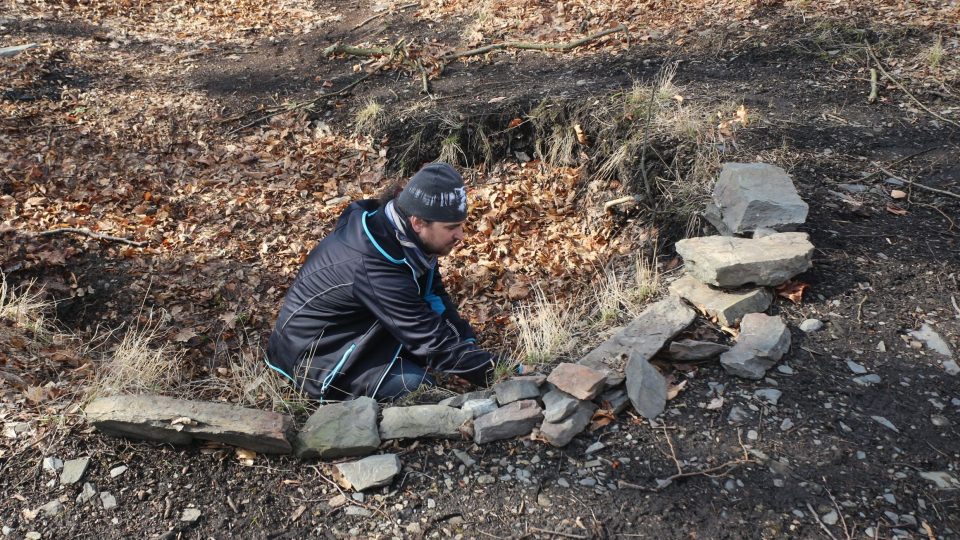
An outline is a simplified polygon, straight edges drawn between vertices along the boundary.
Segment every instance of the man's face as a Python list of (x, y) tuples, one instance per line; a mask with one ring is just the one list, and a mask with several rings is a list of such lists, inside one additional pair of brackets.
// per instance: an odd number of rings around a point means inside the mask
[(413, 228), (428, 254), (442, 256), (448, 255), (458, 242), (463, 241), (464, 235), (463, 226), (464, 222), (427, 222), (413, 215), (410, 220)]

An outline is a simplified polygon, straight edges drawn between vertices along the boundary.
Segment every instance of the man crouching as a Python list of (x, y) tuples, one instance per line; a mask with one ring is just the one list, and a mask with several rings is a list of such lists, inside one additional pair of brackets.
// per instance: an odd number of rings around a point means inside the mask
[(460, 316), (443, 287), (436, 257), (449, 254), (464, 237), (463, 224), (467, 216), (466, 190), (461, 176), (447, 163), (432, 163), (420, 169), (397, 196), (383, 205), (374, 199), (352, 202), (338, 219), (334, 231), (312, 250), (285, 298), (267, 348), (268, 364), (318, 400), (345, 400), (367, 395), (383, 402), (398, 399), (423, 384), (436, 384), (429, 371), (455, 374), (475, 384), (484, 384), (495, 366), (492, 355), (476, 346), (474, 330)]

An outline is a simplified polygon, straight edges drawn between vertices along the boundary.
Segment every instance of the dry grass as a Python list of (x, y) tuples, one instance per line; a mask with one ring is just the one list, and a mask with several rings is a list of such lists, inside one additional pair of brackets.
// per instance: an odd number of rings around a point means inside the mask
[[(514, 355), (516, 360), (534, 365), (555, 363), (559, 357), (570, 353), (576, 345), (575, 333), (581, 320), (580, 313), (570, 306), (564, 306), (548, 298), (540, 287), (534, 287), (533, 292), (533, 301), (513, 308), (513, 320), (518, 331), (517, 342), (518, 352)], [(499, 371), (514, 367), (508, 365), (498, 367)]]
[(4, 274), (0, 273), (0, 318), (7, 319), (16, 325), (30, 330), (39, 337), (45, 336), (48, 332), (49, 322), (44, 315), (55, 306), (54, 302), (44, 299), (43, 289), (34, 289), (35, 282), (32, 281), (16, 290), (10, 287)]
[(368, 100), (365, 105), (356, 112), (354, 119), (354, 129), (357, 134), (374, 134), (382, 127), (385, 120), (385, 109), (380, 103), (374, 100)]
[(440, 154), (436, 161), (448, 163), (456, 167), (467, 164), (467, 156), (460, 143), (459, 135), (451, 134), (444, 138), (441, 142)]
[(95, 380), (88, 395), (90, 399), (110, 395), (150, 393), (170, 393), (181, 383), (183, 351), (160, 339), (164, 329), (163, 321), (155, 321), (151, 314), (144, 325), (136, 324), (128, 328), (121, 339), (98, 365)]
[(945, 53), (943, 45), (942, 35), (938, 35), (935, 41), (924, 53), (924, 58), (931, 71), (938, 72), (942, 65)]
[(626, 319), (636, 318), (644, 309), (649, 299), (657, 293), (661, 284), (661, 277), (655, 263), (656, 257), (648, 257), (638, 252), (634, 257), (632, 266), (620, 271), (614, 268), (607, 268), (603, 277), (596, 285), (592, 295), (595, 301), (594, 319), (599, 326), (608, 326)]

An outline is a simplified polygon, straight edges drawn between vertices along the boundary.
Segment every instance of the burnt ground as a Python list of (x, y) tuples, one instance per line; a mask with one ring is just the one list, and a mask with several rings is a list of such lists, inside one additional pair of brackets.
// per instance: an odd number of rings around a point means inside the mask
[[(958, 198), (896, 183), (877, 164), (934, 189), (960, 193), (958, 129), (919, 110), (896, 87), (884, 86), (879, 103), (866, 104), (869, 80), (841, 60), (847, 49), (797, 20), (780, 20), (774, 10), (760, 14), (764, 28), (739, 25), (727, 31), (688, 36), (682, 46), (657, 41), (636, 43), (623, 50), (571, 58), (533, 53), (495, 56), (491, 61), (451, 66), (431, 84), (437, 101), (422, 95), (416, 74), (380, 73), (311, 113), (331, 125), (344, 126), (367, 99), (381, 99), (391, 108), (421, 101), (422, 109), (380, 126), (386, 145), (396, 150), (415, 132), (440, 130), (421, 151), (429, 155), (451, 117), (462, 125), (488, 124), (496, 131), (546, 97), (584, 101), (629, 87), (633, 80), (651, 78), (667, 60), (679, 61), (675, 80), (689, 100), (745, 103), (757, 120), (725, 147), (725, 161), (768, 161), (788, 169), (811, 210), (805, 230), (817, 247), (813, 269), (798, 278), (810, 285), (800, 305), (780, 299), (773, 308), (791, 324), (792, 350), (764, 382), (728, 377), (716, 363), (689, 372), (687, 388), (670, 403), (659, 428), (628, 414), (559, 450), (526, 439), (476, 447), (461, 440), (387, 444), (383, 450), (399, 452), (405, 469), (390, 487), (371, 491), (354, 504), (333, 508), (327, 503), (339, 493), (330, 481), (328, 464), (259, 455), (252, 466), (242, 464), (231, 449), (207, 447), (176, 448), (105, 438), (75, 422), (34, 445), (3, 455), (0, 518), (14, 539), (34, 530), (44, 537), (285, 538), (309, 537), (624, 538), (684, 538), (869, 537), (960, 538), (960, 490), (939, 489), (919, 473), (942, 470), (960, 478), (960, 382), (945, 373), (934, 352), (912, 345), (907, 333), (927, 321), (957, 351), (960, 347), (960, 240), (955, 222), (960, 216)], [(389, 43), (401, 35), (436, 36), (404, 12), (354, 31), (364, 12), (360, 8), (334, 29), (272, 43), (254, 36), (241, 52), (222, 44), (186, 58), (195, 66), (178, 76), (148, 70), (111, 79), (111, 72), (71, 76), (79, 85), (184, 86), (202, 90), (222, 103), (222, 119), (288, 99), (309, 99), (354, 80), (353, 59), (320, 57), (319, 50), (336, 40), (361, 41), (375, 31)], [(49, 455), (93, 458), (85, 480), (117, 497), (117, 509), (74, 503), (80, 486), (57, 487), (39, 465)], [(115, 283), (105, 294), (124, 296), (124, 262), (91, 252), (71, 269), (79, 283)], [(88, 297), (74, 297), (60, 304), (61, 323), (81, 328), (110, 315)], [(55, 31), (62, 37), (111, 29), (40, 27), (24, 22), (7, 25), (7, 34), (38, 40)], [(907, 51), (928, 29), (891, 29), (875, 20), (859, 22), (875, 36), (890, 38)], [(645, 491), (672, 474), (713, 468), (743, 456), (745, 447), (752, 462), (718, 474), (682, 477), (658, 492)], [(532, 153), (533, 142), (505, 134), (494, 159), (513, 159), (518, 151)], [(924, 103), (957, 106), (956, 88), (914, 90)], [(67, 510), (55, 518), (23, 515), (58, 497)], [(161, 62), (154, 44), (131, 43), (131, 53), (146, 64)], [(880, 376), (880, 383), (858, 385), (847, 359)], [(753, 395), (761, 387), (783, 391), (776, 406)], [(823, 320), (824, 329), (806, 334), (796, 327), (807, 317)], [(203, 512), (195, 525), (178, 520), (187, 506)], [(837, 509), (843, 519), (821, 527), (810, 509), (822, 517)], [(477, 462), (467, 467), (452, 453), (464, 450)], [(893, 201), (888, 193), (895, 188), (910, 193), (907, 199)], [(719, 410), (705, 408), (717, 394), (725, 398)], [(733, 406), (747, 411), (737, 422), (728, 418)], [(130, 468), (114, 479), (109, 470), (122, 463)], [(605, 447), (588, 456), (585, 448), (599, 440)], [(129, 293), (128, 310), (136, 307), (139, 294)], [(896, 431), (877, 423), (875, 416), (888, 419)], [(40, 88), (33, 99), (56, 97)], [(56, 421), (39, 413), (38, 423)]]

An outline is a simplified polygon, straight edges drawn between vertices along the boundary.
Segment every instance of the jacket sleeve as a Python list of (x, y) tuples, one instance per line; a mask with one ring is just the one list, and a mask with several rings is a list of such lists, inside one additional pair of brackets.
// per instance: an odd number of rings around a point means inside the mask
[(446, 290), (439, 269), (436, 269), (435, 274), (432, 292), (441, 299), (445, 307), (443, 315), (456, 329), (464, 340), (469, 340), (476, 341), (476, 334), (470, 324), (460, 316), (456, 305), (452, 300)]
[(492, 355), (466, 340), (444, 316), (433, 311), (422, 297), (410, 270), (405, 266), (394, 265), (388, 262), (366, 259), (361, 262), (361, 271), (354, 277), (354, 295), (381, 322), (388, 332), (404, 345), (418, 359), (425, 359), (426, 366), (436, 371), (459, 375), (476, 384), (482, 384), (493, 369)]

